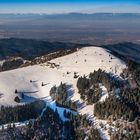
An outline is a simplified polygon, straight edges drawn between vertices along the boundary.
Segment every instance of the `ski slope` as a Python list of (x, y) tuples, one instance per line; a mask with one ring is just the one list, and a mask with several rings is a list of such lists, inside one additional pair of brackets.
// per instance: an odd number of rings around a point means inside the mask
[[(79, 76), (83, 76), (84, 75), (88, 76), (89, 73), (99, 69), (99, 68), (108, 72), (110, 72), (116, 75), (119, 75), (126, 66), (125, 63), (121, 60), (112, 55), (106, 50), (102, 48), (92, 46), (94, 47), (86, 47), (78, 50), (78, 51), (68, 55), (51, 60), (48, 64), (46, 61), (46, 63), (39, 65), (30, 66), (9, 71), (1, 72), (0, 73), (0, 105), (11, 106), (28, 103), (33, 101), (37, 99), (43, 99), (53, 108), (55, 108), (55, 103), (53, 106), (53, 101), (50, 102), (50, 99), (49, 92), (52, 86), (56, 85), (56, 86), (60, 85), (61, 82), (66, 83), (68, 86), (68, 90), (71, 100), (79, 102), (78, 103), (78, 112), (84, 115), (84, 114), (88, 115), (95, 120), (93, 115), (94, 105), (86, 105), (80, 98), (76, 85), (77, 80), (78, 79), (74, 78), (74, 73)], [(14, 99), (17, 95), (15, 94), (15, 90), (16, 88), (18, 92), (24, 93), (25, 97), (19, 104), (14, 101)], [(54, 63), (58, 65), (58, 67), (51, 68), (51, 64)], [(106, 100), (104, 99), (107, 98), (107, 95), (103, 94), (105, 95), (100, 101)], [(57, 111), (61, 114), (62, 114), (62, 109), (61, 109)], [(105, 139), (109, 139), (107, 135)], [(106, 133), (102, 135), (105, 137)], [(43, 87), (42, 85), (42, 81), (44, 85)], [(29, 81), (32, 80), (32, 82)]]

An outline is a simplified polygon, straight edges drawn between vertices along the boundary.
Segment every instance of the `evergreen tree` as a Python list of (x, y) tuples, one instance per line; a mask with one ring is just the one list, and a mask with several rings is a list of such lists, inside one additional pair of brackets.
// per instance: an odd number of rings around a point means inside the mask
[(20, 100), (18, 96), (16, 96), (14, 100), (15, 102), (20, 103)]

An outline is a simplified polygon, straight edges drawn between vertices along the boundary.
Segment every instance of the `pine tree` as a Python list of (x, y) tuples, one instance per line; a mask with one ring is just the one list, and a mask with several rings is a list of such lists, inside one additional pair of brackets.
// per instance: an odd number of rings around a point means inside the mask
[(15, 94), (18, 93), (17, 89), (15, 89)]
[(44, 86), (43, 81), (41, 85), (42, 86)]
[(129, 116), (129, 121), (133, 121), (134, 120), (134, 116), (133, 111), (130, 111)]
[(18, 96), (16, 96), (14, 100), (15, 101), (18, 103), (20, 103), (20, 100)]

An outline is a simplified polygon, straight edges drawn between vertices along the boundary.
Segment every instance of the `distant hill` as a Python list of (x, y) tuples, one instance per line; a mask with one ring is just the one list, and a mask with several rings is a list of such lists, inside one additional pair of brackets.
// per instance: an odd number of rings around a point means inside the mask
[(124, 58), (125, 60), (130, 59), (140, 63), (140, 45), (138, 44), (136, 44), (128, 42), (123, 42), (125, 43), (120, 43), (112, 45), (109, 45), (101, 46), (109, 50), (113, 53), (119, 56)]
[[(0, 60), (4, 59), (8, 57), (16, 56), (21, 57), (24, 59), (31, 60), (37, 57), (60, 50), (68, 49), (73, 48), (78, 48), (87, 46), (91, 46), (90, 45), (82, 44), (66, 43), (58, 42), (53, 42), (43, 41), (32, 39), (21, 39), (12, 38), (8, 39), (0, 39)], [(114, 54), (120, 57), (124, 56), (123, 57), (123, 59), (130, 59), (140, 62), (140, 45), (128, 42), (123, 42), (125, 43), (121, 43), (110, 45), (106, 45), (100, 46), (109, 50)]]
[(50, 42), (42, 41), (30, 39), (18, 39), (12, 38), (10, 39), (0, 39), (0, 58), (1, 60), (7, 58), (7, 57), (18, 56), (28, 60), (33, 59), (36, 57), (44, 55), (50, 53), (60, 50), (73, 48), (80, 47), (83, 45), (70, 43)]

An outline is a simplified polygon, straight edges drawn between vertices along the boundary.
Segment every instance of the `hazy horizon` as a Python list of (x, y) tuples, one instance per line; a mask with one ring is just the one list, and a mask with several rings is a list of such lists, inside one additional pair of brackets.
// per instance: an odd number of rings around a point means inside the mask
[(73, 12), (80, 13), (140, 13), (140, 1), (138, 0), (120, 0), (116, 1), (110, 0), (39, 0), (15, 0), (1, 0), (0, 3), (0, 13), (39, 13), (54, 14), (73, 13)]

